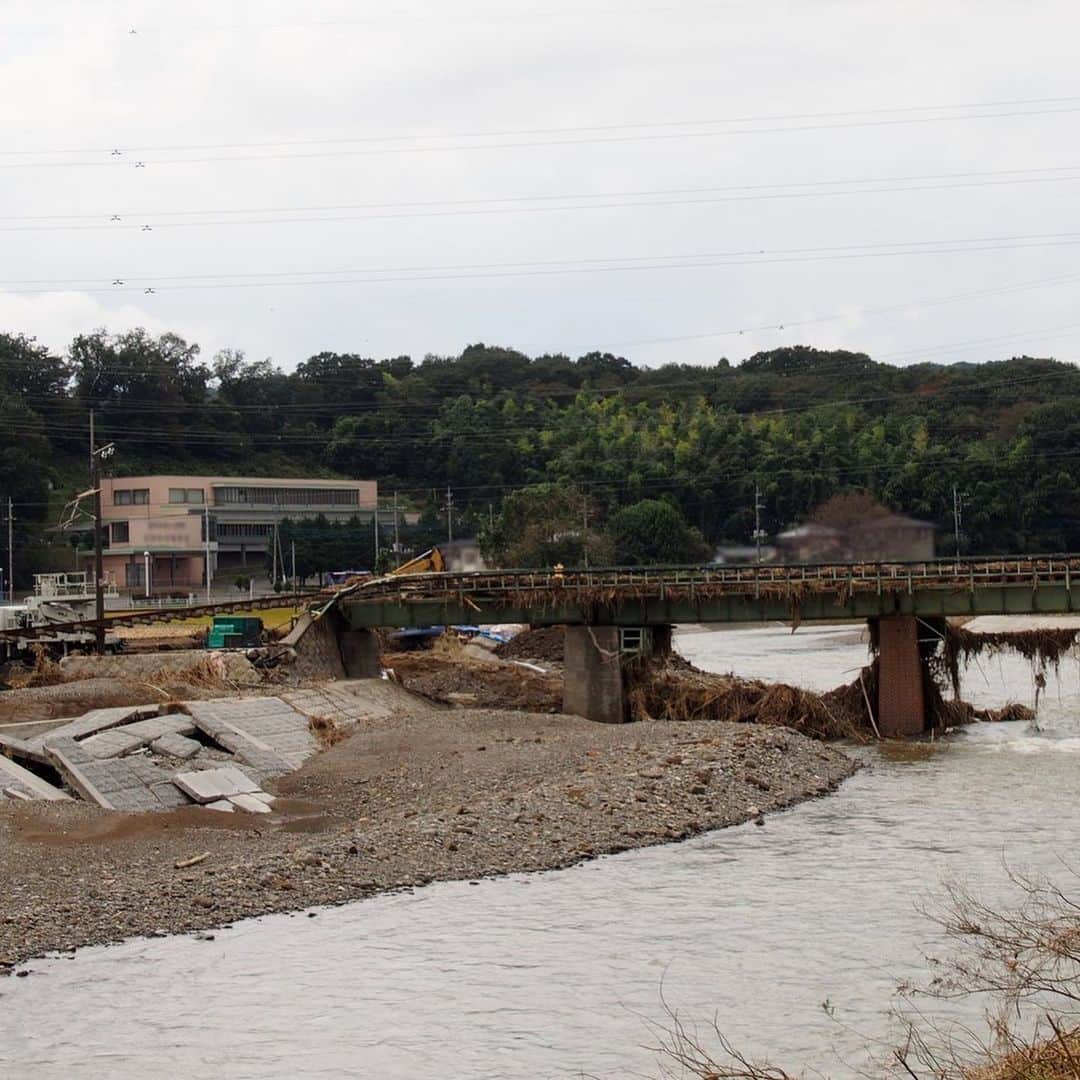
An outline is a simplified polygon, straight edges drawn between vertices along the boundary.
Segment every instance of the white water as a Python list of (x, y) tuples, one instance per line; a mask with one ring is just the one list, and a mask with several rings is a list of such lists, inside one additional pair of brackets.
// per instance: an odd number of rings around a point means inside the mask
[[(34, 964), (31, 978), (0, 981), (0, 1076), (42, 1078), (141, 1078), (147, 1076), (449, 1078), (487, 1078), (658, 1075), (647, 1021), (664, 1021), (659, 992), (686, 1017), (707, 1022), (714, 1015), (738, 1045), (788, 1066), (848, 1075), (867, 1061), (867, 1039), (888, 1039), (898, 981), (925, 976), (923, 953), (941, 949), (934, 927), (917, 910), (949, 878), (962, 879), (990, 900), (1005, 893), (1003, 858), (1015, 866), (1059, 872), (1058, 858), (1076, 849), (1080, 735), (1080, 680), (1075, 662), (1066, 661), (1040, 712), (1040, 724), (981, 725), (931, 748), (892, 756), (868, 752), (871, 765), (833, 795), (769, 818), (764, 828), (743, 825), (682, 844), (619, 855), (565, 871), (481, 882), (444, 884), (319, 913), (317, 918), (275, 916), (239, 924), (208, 942), (188, 938), (144, 940)], [(848, 679), (866, 657), (851, 628), (769, 629), (681, 635), (678, 647), (697, 664), (823, 688)], [(967, 680), (966, 697), (985, 705), (1032, 698), (1030, 671), (1022, 661), (987, 662)], [(979, 1018), (972, 1003), (954, 1003), (943, 1016), (971, 1022)]]

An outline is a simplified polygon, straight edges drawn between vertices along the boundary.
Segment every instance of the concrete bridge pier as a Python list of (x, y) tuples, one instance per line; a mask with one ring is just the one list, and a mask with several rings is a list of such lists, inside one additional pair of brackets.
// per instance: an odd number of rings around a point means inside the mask
[(876, 629), (879, 657), (877, 703), (877, 724), (882, 738), (901, 738), (922, 734), (930, 727), (929, 706), (926, 684), (928, 675), (920, 647), (917, 617), (910, 615), (893, 614), (870, 620), (872, 630)]
[(352, 629), (341, 632), (339, 639), (342, 662), (346, 677), (350, 679), (381, 679), (382, 671), (378, 635), (373, 629)]
[(625, 723), (630, 719), (626, 691), (626, 665), (640, 657), (661, 654), (671, 650), (671, 626), (623, 628), (612, 626), (567, 626), (565, 632), (564, 687), (563, 712), (603, 723)]

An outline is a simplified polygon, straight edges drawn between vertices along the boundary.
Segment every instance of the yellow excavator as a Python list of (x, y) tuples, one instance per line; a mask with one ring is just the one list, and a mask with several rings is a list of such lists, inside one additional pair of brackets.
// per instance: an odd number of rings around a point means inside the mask
[(421, 554), (390, 571), (390, 576), (430, 573), (443, 573), (446, 568), (444, 555), (439, 548), (436, 546)]

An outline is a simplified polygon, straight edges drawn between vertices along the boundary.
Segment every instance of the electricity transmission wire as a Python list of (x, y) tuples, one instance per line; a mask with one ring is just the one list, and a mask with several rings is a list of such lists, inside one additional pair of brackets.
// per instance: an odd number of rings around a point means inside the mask
[[(744, 136), (874, 128), (936, 123), (950, 123), (1050, 115), (1065, 115), (1080, 112), (1080, 98), (1072, 98), (1067, 102), (1052, 108), (1021, 108), (938, 116), (898, 116), (737, 128), (718, 130), (644, 132), (559, 138), (536, 138), (524, 133), (512, 141), (492, 142), (460, 142), (443, 145), (367, 146), (361, 149), (325, 149), (303, 150), (291, 153), (270, 152), (247, 153), (247, 149), (258, 149), (248, 144), (192, 144), (192, 153), (207, 149), (234, 149), (241, 152), (230, 154), (210, 153), (199, 156), (154, 158), (145, 156), (159, 151), (142, 147), (101, 149), (91, 153), (107, 154), (106, 160), (23, 161), (0, 164), (0, 169), (67, 168), (145, 168), (151, 165), (170, 165), (327, 159), (414, 154), (465, 153), (579, 145), (601, 145), (740, 137)], [(395, 141), (398, 137), (381, 140), (373, 136), (356, 139), (343, 139), (342, 143), (365, 141)], [(289, 139), (266, 145), (285, 147), (303, 145)], [(23, 152), (28, 155), (50, 153), (38, 150)], [(138, 155), (136, 160), (126, 160), (129, 155)], [(602, 132), (603, 126), (589, 129)]]

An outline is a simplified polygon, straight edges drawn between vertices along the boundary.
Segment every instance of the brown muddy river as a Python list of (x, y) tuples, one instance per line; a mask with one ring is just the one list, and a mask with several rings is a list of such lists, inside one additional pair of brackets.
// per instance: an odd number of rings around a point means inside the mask
[[(961, 879), (990, 901), (1007, 893), (1004, 864), (1058, 874), (1080, 838), (1080, 681), (1076, 660), (1067, 660), (1049, 687), (1037, 730), (1025, 724), (983, 725), (932, 746), (865, 756), (870, 765), (833, 795), (753, 825), (718, 832), (678, 845), (623, 854), (565, 871), (469, 883), (442, 884), (307, 916), (276, 916), (238, 924), (207, 942), (189, 938), (143, 940), (31, 964), (32, 977), (0, 981), (0, 1075), (37, 1080), (209, 1076), (237, 1078), (514, 1078), (659, 1076), (649, 1024), (665, 1020), (660, 995), (688, 1021), (718, 1023), (738, 1046), (797, 1071), (807, 1068), (849, 1077), (870, 1061), (869, 1043), (896, 1033), (897, 984), (927, 977), (924, 955), (942, 952), (941, 937), (919, 908), (934, 904), (944, 880)], [(849, 628), (769, 629), (681, 635), (679, 648), (699, 665), (826, 688), (850, 677), (866, 653)], [(967, 675), (966, 697), (981, 704), (1032, 699), (1031, 673), (1023, 660), (985, 661)], [(978, 1022), (978, 1004), (956, 1002), (932, 1007), (945, 1022)]]

